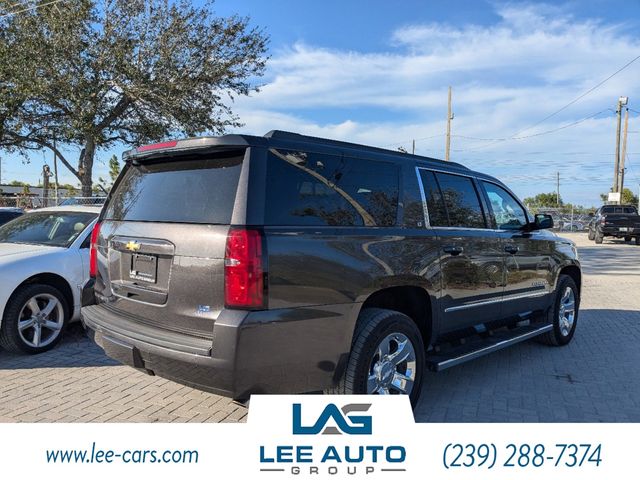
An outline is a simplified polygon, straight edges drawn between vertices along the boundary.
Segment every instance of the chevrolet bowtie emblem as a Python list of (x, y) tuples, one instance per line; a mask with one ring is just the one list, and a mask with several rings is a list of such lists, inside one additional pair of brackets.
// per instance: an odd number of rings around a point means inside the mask
[(140, 248), (140, 244), (135, 241), (129, 241), (126, 245), (126, 249), (130, 251), (135, 252), (139, 250)]

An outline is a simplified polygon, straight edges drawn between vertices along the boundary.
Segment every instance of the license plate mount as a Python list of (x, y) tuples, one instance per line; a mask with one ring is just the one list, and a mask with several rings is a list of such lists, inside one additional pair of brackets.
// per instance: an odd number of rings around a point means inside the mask
[(131, 279), (152, 283), (156, 283), (157, 271), (157, 257), (152, 255), (136, 254), (132, 254), (131, 265), (129, 275)]

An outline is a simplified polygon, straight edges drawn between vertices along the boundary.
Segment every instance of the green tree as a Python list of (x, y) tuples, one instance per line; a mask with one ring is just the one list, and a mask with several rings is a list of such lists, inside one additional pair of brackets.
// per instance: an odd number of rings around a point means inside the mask
[(564, 206), (561, 195), (558, 202), (557, 193), (553, 192), (551, 193), (542, 193), (538, 194), (533, 197), (529, 197), (524, 199), (524, 203), (529, 206), (534, 207), (551, 207)]
[(28, 183), (16, 180), (11, 180), (8, 185), (13, 186), (19, 186), (21, 187), (28, 186)]
[(108, 182), (100, 176), (98, 180), (98, 185), (94, 185), (93, 190), (94, 193), (105, 193), (109, 191), (118, 176), (120, 172), (120, 165), (118, 159), (116, 155), (112, 155), (109, 160), (109, 173), (110, 181)]
[[(80, 181), (84, 197), (91, 195), (94, 158), (97, 150), (109, 148), (116, 143), (133, 144), (159, 140), (174, 135), (192, 135), (204, 132), (219, 134), (229, 127), (242, 125), (230, 106), (235, 97), (248, 94), (256, 89), (255, 82), (265, 69), (267, 39), (263, 31), (250, 27), (248, 19), (235, 16), (223, 18), (213, 15), (213, 0), (206, 0), (202, 6), (195, 6), (187, 0), (75, 0), (65, 3), (63, 9), (58, 5), (44, 3), (38, 8), (0, 17), (0, 147), (25, 154), (30, 150), (48, 149), (56, 152), (60, 160)], [(76, 162), (57, 148), (62, 144), (68, 147), (79, 147), (80, 152)], [(0, 0), (0, 12), (10, 12), (16, 8), (15, 0)]]
[[(623, 190), (621, 197), (621, 204), (627, 204), (638, 205), (638, 197), (629, 189), (625, 187)], [(600, 196), (603, 202), (608, 202), (608, 193), (601, 193)]]

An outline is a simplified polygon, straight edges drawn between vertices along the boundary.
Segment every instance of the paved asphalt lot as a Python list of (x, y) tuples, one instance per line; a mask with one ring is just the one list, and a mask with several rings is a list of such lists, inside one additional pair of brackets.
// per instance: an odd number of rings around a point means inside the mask
[[(421, 402), (415, 410), (416, 420), (422, 422), (596, 422), (640, 422), (640, 246), (611, 240), (597, 246), (582, 234), (566, 234), (578, 243), (585, 275), (578, 331), (569, 347), (555, 348), (528, 342), (437, 374), (428, 374)], [(245, 421), (247, 410), (225, 398), (191, 389), (157, 377), (150, 377), (110, 360), (85, 337), (80, 327), (76, 324), (69, 331), (62, 344), (52, 351), (38, 356), (16, 356), (0, 350), (0, 422), (236, 422)]]

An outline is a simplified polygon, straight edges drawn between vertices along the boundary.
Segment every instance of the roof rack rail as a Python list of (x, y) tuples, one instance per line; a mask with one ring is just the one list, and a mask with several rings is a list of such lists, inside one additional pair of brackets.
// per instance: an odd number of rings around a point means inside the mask
[(305, 135), (293, 132), (278, 130), (272, 130), (264, 135), (264, 138), (287, 140), (297, 142), (317, 143), (318, 144), (349, 148), (360, 149), (387, 154), (391, 153), (408, 155), (415, 158), (423, 159), (434, 162), (441, 162), (447, 165), (452, 165), (466, 170), (470, 170), (465, 166), (456, 162), (452, 162), (413, 154), (403, 153), (393, 150), (383, 148), (330, 139), (319, 137)]

